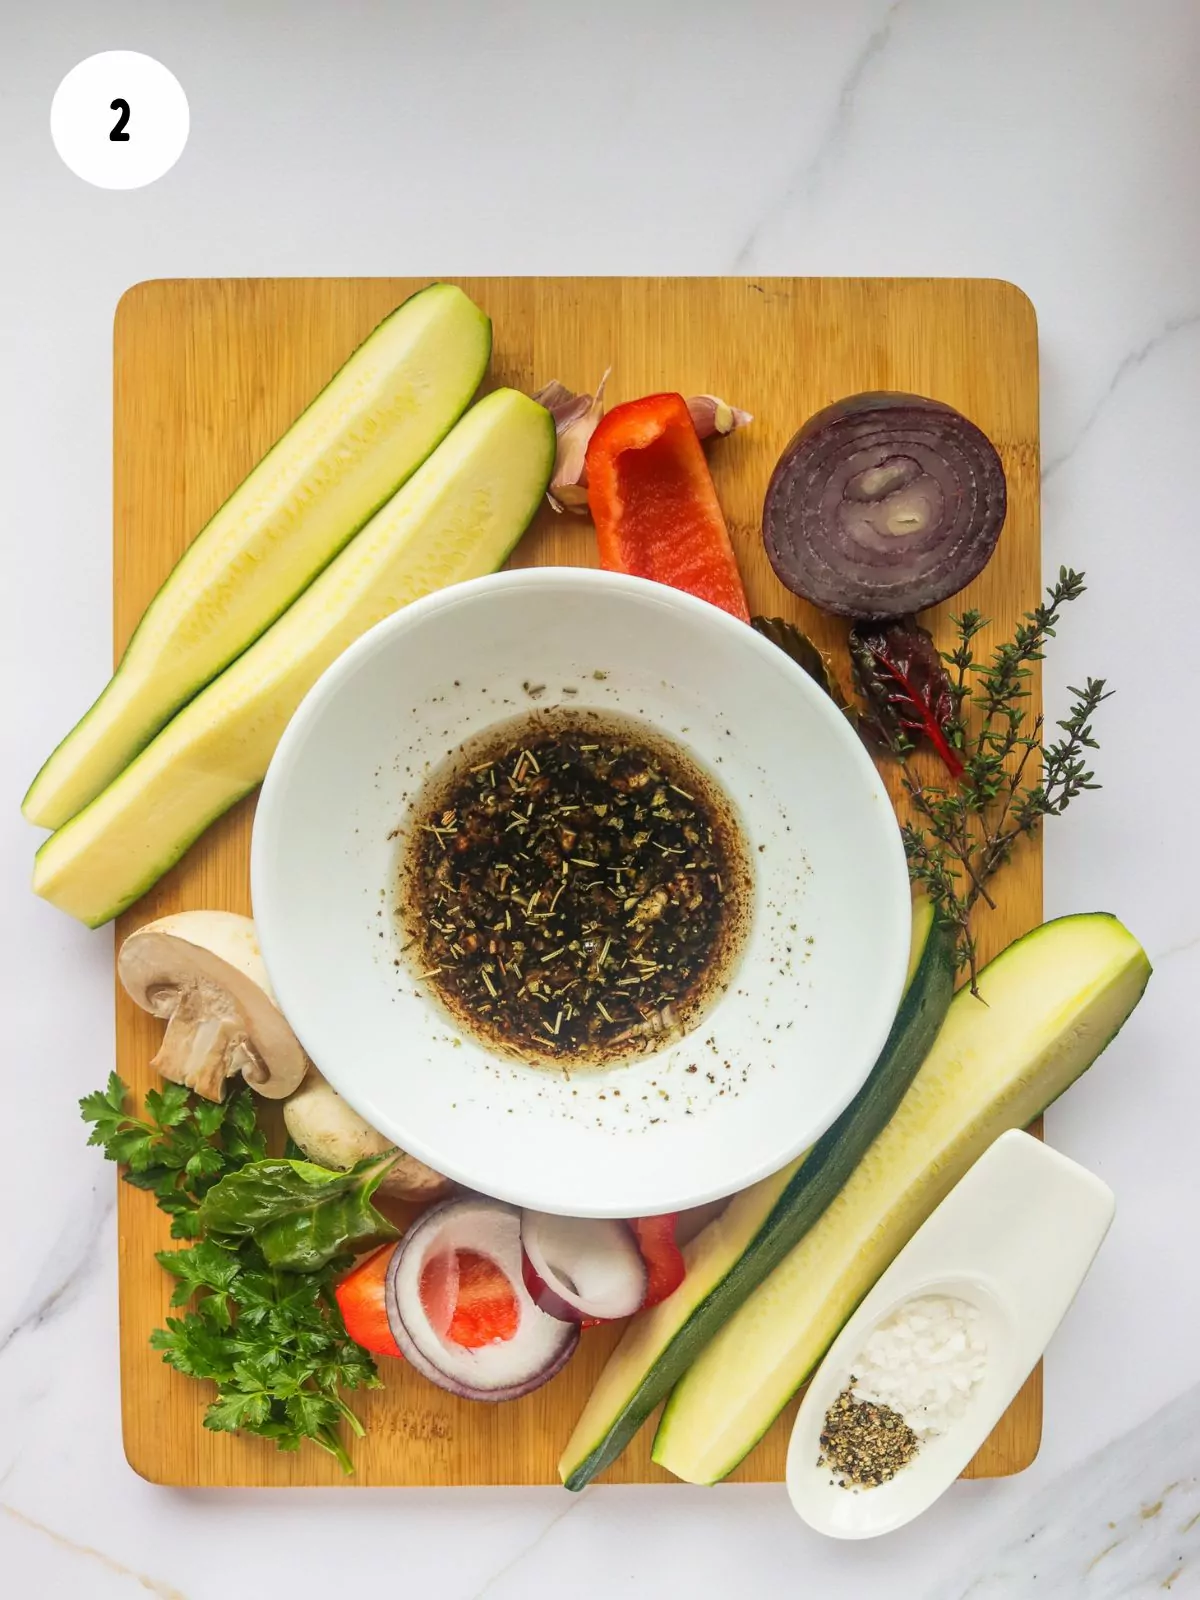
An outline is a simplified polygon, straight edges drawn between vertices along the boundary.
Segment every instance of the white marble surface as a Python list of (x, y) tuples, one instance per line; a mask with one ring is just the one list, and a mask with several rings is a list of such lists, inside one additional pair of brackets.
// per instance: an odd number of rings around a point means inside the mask
[[(0, 118), (2, 461), (0, 868), (3, 874), (6, 1127), (0, 1179), (0, 1591), (23, 1596), (324, 1597), (350, 1584), (467, 1599), (756, 1596), (1200, 1595), (1197, 1195), (1199, 1102), (1192, 1002), (1200, 971), (1193, 800), (1200, 760), (1187, 706), (1200, 555), (1192, 477), (1200, 410), (1200, 211), (1196, 193), (1200, 16), (1194, 0), (708, 0), (419, 4), (414, 0), (212, 0), (202, 7), (124, 0), (7, 4)], [(1115, 909), (1145, 941), (1158, 969), (1147, 1000), (1118, 1044), (1050, 1116), (1051, 1138), (1113, 1183), (1120, 1207), (1112, 1238), (1048, 1357), (1045, 1447), (1024, 1479), (958, 1487), (924, 1520), (878, 1545), (841, 1548), (806, 1532), (777, 1488), (474, 1492), (178, 1493), (148, 1487), (127, 1469), (119, 1442), (111, 1172), (84, 1150), (74, 1104), (111, 1066), (110, 948), (26, 893), (32, 838), (16, 813), (26, 778), (104, 677), (109, 650), (110, 326), (121, 290), (150, 275), (454, 272), (721, 272), (977, 274), (1015, 279), (1038, 306), (1044, 362), (1045, 562), (1085, 565), (1094, 587), (1055, 647), (1047, 678), (1052, 706), (1085, 671), (1109, 675), (1120, 694), (1103, 712), (1102, 791), (1050, 836), (1047, 852), (1049, 910)], [(106, 47), (149, 50), (179, 74), (192, 102), (192, 142), (173, 174), (128, 195), (90, 190), (59, 165), (46, 131), (51, 92), (74, 61)]]

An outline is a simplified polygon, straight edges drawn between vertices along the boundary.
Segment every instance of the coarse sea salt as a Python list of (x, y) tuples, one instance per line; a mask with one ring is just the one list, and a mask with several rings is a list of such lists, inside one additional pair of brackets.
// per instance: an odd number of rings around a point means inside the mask
[(852, 1391), (858, 1398), (887, 1406), (900, 1414), (919, 1438), (928, 1439), (944, 1433), (965, 1412), (972, 1394), (984, 1375), (987, 1363), (987, 1344), (977, 1308), (954, 1296), (920, 1296), (904, 1303), (872, 1331), (853, 1367)]

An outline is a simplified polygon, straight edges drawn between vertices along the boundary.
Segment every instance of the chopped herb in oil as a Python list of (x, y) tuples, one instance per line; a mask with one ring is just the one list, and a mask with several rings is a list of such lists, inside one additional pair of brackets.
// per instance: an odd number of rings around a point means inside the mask
[(723, 805), (656, 741), (643, 743), (630, 731), (578, 720), (561, 725), (527, 724), (438, 788), (436, 799), (420, 807), (410, 832), (401, 905), (416, 943), (420, 969), (459, 1020), (507, 1050), (543, 1058), (606, 1058), (655, 1047), (678, 1029), (726, 970), (740, 916), (739, 896), (725, 890), (743, 880), (741, 850)]

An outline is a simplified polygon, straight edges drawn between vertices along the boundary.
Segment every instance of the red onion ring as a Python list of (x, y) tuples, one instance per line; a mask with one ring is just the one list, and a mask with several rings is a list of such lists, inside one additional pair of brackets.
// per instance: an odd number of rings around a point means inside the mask
[[(546, 1383), (563, 1367), (578, 1345), (579, 1326), (550, 1317), (533, 1302), (523, 1282), (520, 1213), (512, 1206), (476, 1195), (449, 1200), (419, 1216), (394, 1251), (385, 1281), (385, 1304), (392, 1334), (408, 1362), (436, 1385), (464, 1398), (497, 1401), (519, 1398)], [(518, 1305), (519, 1323), (513, 1338), (469, 1349), (450, 1342), (435, 1324), (423, 1304), (420, 1291), (423, 1269), (433, 1254), (458, 1249), (475, 1251), (495, 1262), (509, 1282)]]
[(565, 1321), (592, 1322), (616, 1320), (632, 1315), (644, 1302), (648, 1279), (647, 1268), (629, 1225), (610, 1219), (579, 1219), (526, 1210), (522, 1214), (521, 1231), (526, 1260), (523, 1279), (533, 1299), (547, 1314)]

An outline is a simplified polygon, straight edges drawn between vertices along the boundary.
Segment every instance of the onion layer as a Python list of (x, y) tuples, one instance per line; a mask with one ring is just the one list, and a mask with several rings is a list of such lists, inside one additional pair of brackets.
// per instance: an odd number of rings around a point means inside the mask
[[(466, 1196), (437, 1206), (419, 1216), (393, 1253), (386, 1280), (386, 1308), (393, 1337), (409, 1362), (432, 1382), (464, 1398), (498, 1401), (517, 1398), (541, 1386), (557, 1373), (574, 1352), (579, 1336), (578, 1326), (549, 1317), (533, 1302), (523, 1282), (520, 1212), (500, 1201)], [(447, 1324), (451, 1300), (458, 1298), (459, 1252), (466, 1258), (483, 1257), (497, 1266), (508, 1281), (516, 1304), (516, 1327), (512, 1328), (511, 1305), (506, 1296), (504, 1323), (492, 1340), (466, 1347), (451, 1340), (454, 1323)], [(447, 1282), (439, 1284), (442, 1260), (452, 1261)]]
[(522, 1212), (522, 1241), (526, 1255), (525, 1284), (536, 1303), (551, 1316), (570, 1322), (608, 1321), (632, 1315), (645, 1301), (648, 1272), (630, 1227), (624, 1222), (607, 1219), (579, 1219), (531, 1211)]
[(983, 568), (993, 551), (1007, 512), (1003, 467), (993, 444), (975, 424), (944, 403), (909, 394), (871, 393), (842, 400), (811, 417), (785, 449), (768, 486), (763, 518), (765, 550), (784, 585), (826, 611), (858, 618), (892, 617), (919, 611), (958, 592)]

